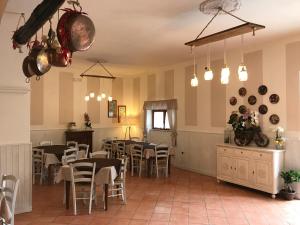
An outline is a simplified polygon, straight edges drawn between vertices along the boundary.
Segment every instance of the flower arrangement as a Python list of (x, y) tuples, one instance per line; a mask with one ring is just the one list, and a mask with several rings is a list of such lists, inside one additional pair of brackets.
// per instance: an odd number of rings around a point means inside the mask
[(237, 132), (241, 132), (255, 128), (259, 128), (259, 125), (258, 112), (254, 111), (251, 112), (249, 109), (243, 114), (239, 115), (238, 112), (234, 111), (232, 113), (228, 122), (228, 124), (231, 124), (233, 128), (233, 129), (237, 134)]
[(84, 117), (85, 125), (86, 128), (92, 128), (90, 119), (88, 114), (86, 113), (84, 113)]
[(285, 138), (282, 136), (284, 132), (284, 128), (283, 128), (279, 126), (280, 127), (275, 128), (273, 131), (275, 132), (275, 136), (274, 140), (276, 149), (283, 149), (285, 144)]

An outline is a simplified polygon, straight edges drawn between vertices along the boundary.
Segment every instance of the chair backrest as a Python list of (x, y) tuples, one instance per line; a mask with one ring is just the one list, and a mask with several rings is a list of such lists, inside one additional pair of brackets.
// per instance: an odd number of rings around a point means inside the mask
[(40, 147), (41, 146), (46, 146), (51, 145), (54, 143), (50, 140), (46, 140), (48, 141), (43, 141), (39, 142)]
[(112, 145), (113, 147), (113, 144), (111, 143), (104, 143), (104, 151), (109, 152), (109, 156), (112, 157), (113, 149)]
[(109, 152), (103, 151), (97, 151), (90, 153), (90, 158), (109, 158)]
[(143, 153), (143, 146), (139, 144), (135, 144), (131, 146), (131, 157), (134, 158), (138, 158), (142, 159)]
[(8, 224), (14, 224), (14, 219), (15, 205), (18, 191), (19, 183), (19, 179), (12, 175), (3, 175), (2, 178), (2, 182), (1, 187), (3, 188), (2, 191), (4, 194), (5, 198), (8, 203), (9, 206), (12, 213), (12, 217), (10, 223)]
[(81, 151), (85, 151), (85, 158), (87, 158), (88, 157), (89, 145), (85, 144), (78, 144), (78, 150)]
[(142, 140), (138, 137), (131, 137), (130, 140), (135, 141), (140, 141)]
[(67, 141), (66, 144), (68, 147), (77, 148), (78, 148), (78, 143), (75, 141)]
[(167, 158), (168, 160), (169, 154), (169, 147), (166, 145), (157, 145), (155, 148), (155, 155), (156, 159), (160, 159)]
[(127, 168), (128, 161), (128, 157), (124, 155), (120, 158), (117, 159), (121, 160), (120, 172), (119, 174), (121, 177), (122, 178), (125, 180), (126, 176)]
[(43, 164), (44, 151), (43, 149), (39, 149), (33, 148), (32, 151), (32, 155), (33, 163), (38, 164), (38, 163)]
[(70, 166), (71, 170), (71, 174), (72, 184), (74, 185), (77, 183), (89, 183), (93, 184), (94, 180), (96, 165), (96, 163), (85, 162), (82, 162), (78, 163), (71, 163)]
[(125, 155), (125, 142), (116, 142), (116, 149), (119, 156)]
[(77, 148), (69, 148), (71, 149), (64, 150), (64, 161), (67, 165), (68, 164), (77, 160), (78, 150)]

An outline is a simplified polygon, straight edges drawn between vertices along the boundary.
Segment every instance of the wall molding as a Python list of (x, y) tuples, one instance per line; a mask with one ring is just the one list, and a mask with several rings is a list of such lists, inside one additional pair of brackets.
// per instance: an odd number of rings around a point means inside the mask
[(0, 93), (16, 94), (26, 94), (30, 92), (31, 90), (31, 89), (27, 87), (13, 86), (0, 86)]

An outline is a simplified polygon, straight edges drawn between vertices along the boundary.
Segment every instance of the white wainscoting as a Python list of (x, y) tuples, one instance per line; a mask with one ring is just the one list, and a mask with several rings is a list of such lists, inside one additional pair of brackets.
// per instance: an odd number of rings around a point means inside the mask
[(20, 179), (19, 189), (17, 197), (16, 209), (16, 213), (21, 213), (28, 212), (32, 211), (32, 163), (31, 144), (18, 144), (0, 145), (0, 172), (4, 174), (12, 174)]

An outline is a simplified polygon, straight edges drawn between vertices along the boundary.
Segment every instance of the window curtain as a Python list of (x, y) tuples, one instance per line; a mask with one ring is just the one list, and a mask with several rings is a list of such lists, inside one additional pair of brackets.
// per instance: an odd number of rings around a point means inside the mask
[(167, 110), (169, 121), (171, 133), (171, 137), (172, 147), (175, 147), (177, 144), (177, 99), (169, 99), (171, 100), (151, 101), (145, 101), (143, 106), (144, 112), (144, 137), (148, 135), (149, 131), (152, 127), (152, 110)]

